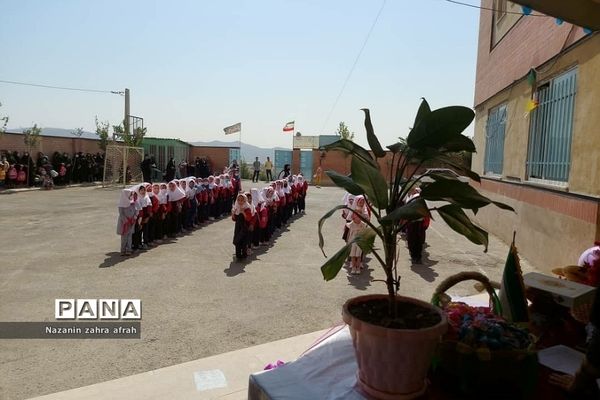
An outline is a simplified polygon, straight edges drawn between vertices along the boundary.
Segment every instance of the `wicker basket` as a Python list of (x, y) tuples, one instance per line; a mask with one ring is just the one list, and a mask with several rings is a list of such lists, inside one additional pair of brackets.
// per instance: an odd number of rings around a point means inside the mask
[[(460, 390), (466, 393), (475, 393), (483, 390), (487, 391), (491, 389), (495, 391), (502, 390), (508, 393), (528, 393), (535, 389), (537, 378), (537, 356), (532, 344), (528, 349), (520, 350), (492, 350), (485, 348), (476, 348), (453, 339), (444, 338), (439, 346), (434, 363), (435, 367), (454, 377), (454, 381), (460, 385)], [(462, 272), (446, 279), (438, 286), (432, 298), (432, 303), (445, 309), (448, 304), (449, 297), (444, 293), (459, 282), (474, 280), (481, 283), (490, 296), (490, 310), (496, 315), (501, 315), (501, 304), (495, 291), (487, 277), (477, 272)]]

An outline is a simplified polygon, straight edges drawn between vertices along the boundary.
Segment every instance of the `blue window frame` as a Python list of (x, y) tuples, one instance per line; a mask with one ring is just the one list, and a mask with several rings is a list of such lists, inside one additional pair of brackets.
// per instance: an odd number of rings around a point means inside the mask
[(536, 179), (561, 183), (567, 183), (569, 175), (573, 121), (573, 115), (576, 91), (577, 68), (564, 73), (538, 88), (537, 92), (538, 106), (532, 113), (530, 126), (528, 155), (527, 160), (527, 175), (529, 179)]
[(507, 108), (506, 103), (490, 109), (486, 126), (486, 132), (484, 167), (484, 173), (487, 174), (491, 173), (501, 175), (503, 171), (504, 148)]

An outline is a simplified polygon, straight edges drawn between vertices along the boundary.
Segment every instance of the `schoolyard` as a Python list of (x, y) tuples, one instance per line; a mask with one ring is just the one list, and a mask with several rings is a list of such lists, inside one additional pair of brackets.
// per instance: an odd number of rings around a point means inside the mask
[[(114, 298), (141, 299), (143, 307), (141, 340), (28, 340), (22, 339), (0, 340), (0, 399), (21, 399), (87, 385), (326, 328), (341, 321), (341, 306), (347, 298), (361, 294), (385, 292), (383, 284), (370, 281), (384, 276), (374, 259), (361, 276), (351, 277), (343, 271), (331, 282), (324, 281), (319, 270), (324, 258), (317, 244), (317, 221), (328, 210), (341, 201), (343, 192), (336, 188), (309, 188), (306, 215), (293, 219), (288, 227), (276, 237), (272, 246), (261, 249), (243, 263), (234, 262), (232, 240), (233, 224), (230, 219), (219, 220), (175, 240), (128, 258), (119, 256), (119, 237), (115, 234), (118, 190), (98, 187), (78, 187), (49, 191), (39, 190), (0, 195), (0, 213), (2, 217), (0, 279), (0, 321), (54, 321), (54, 299), (61, 298)], [(423, 265), (411, 266), (407, 251), (399, 257), (403, 265), (401, 293), (428, 301), (439, 280), (462, 270), (482, 271), (496, 281), (501, 274), (509, 247), (491, 235), (489, 253), (452, 232), (443, 222), (434, 221), (428, 231)], [(341, 218), (335, 214), (325, 226), (326, 252), (331, 256), (341, 245)], [(466, 294), (474, 291), (471, 285), (463, 285), (453, 293)], [(244, 189), (250, 188), (251, 182), (244, 182)], [(532, 268), (522, 259), (525, 270)]]

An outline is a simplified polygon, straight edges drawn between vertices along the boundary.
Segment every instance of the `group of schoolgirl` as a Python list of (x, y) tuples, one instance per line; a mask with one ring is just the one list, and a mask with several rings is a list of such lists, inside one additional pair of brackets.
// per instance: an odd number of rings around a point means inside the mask
[(241, 260), (252, 254), (252, 248), (267, 245), (271, 240), (273, 233), (287, 224), (293, 215), (305, 212), (306, 198), (308, 183), (302, 175), (294, 175), (287, 179), (274, 181), (268, 186), (261, 190), (254, 188), (249, 192), (238, 192), (231, 212), (232, 218), (235, 223), (233, 241), (236, 253), (236, 259)]
[[(362, 195), (353, 195), (347, 192), (342, 200), (342, 204), (349, 208), (342, 210), (342, 217), (344, 224), (342, 239), (348, 243), (352, 242), (360, 231), (366, 228), (367, 225), (364, 220), (370, 221), (371, 215), (371, 209), (367, 203), (367, 199)], [(350, 275), (357, 275), (361, 273), (364, 268), (362, 250), (356, 242), (351, 245), (350, 260)], [(364, 217), (361, 220), (360, 216)]]
[(130, 255), (134, 250), (145, 249), (161, 243), (166, 237), (173, 238), (179, 234), (193, 229), (210, 220), (214, 220), (229, 214), (236, 193), (241, 190), (241, 182), (236, 176), (222, 175), (217, 177), (199, 178), (191, 177), (173, 180), (168, 183), (143, 183), (135, 185), (122, 191), (118, 206), (119, 210), (119, 218), (117, 224), (117, 234), (121, 235), (121, 255)]

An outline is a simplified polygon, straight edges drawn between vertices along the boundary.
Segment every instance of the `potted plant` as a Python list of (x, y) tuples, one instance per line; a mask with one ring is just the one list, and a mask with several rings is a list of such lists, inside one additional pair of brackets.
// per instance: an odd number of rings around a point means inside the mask
[[(473, 223), (464, 210), (476, 213), (479, 208), (492, 204), (509, 211), (513, 208), (481, 195), (473, 186), (450, 175), (432, 172), (416, 175), (423, 163), (443, 163), (479, 183), (481, 178), (467, 166), (457, 161), (455, 154), (459, 152), (473, 153), (475, 149), (473, 142), (461, 133), (474, 119), (474, 113), (470, 108), (459, 106), (445, 107), (432, 111), (424, 98), (417, 112), (414, 124), (407, 137), (387, 147), (391, 155), (388, 172), (382, 173), (378, 160), (387, 156), (374, 132), (368, 109), (364, 109), (367, 138), (371, 152), (349, 140), (342, 139), (324, 147), (326, 151), (341, 151), (351, 156), (351, 176), (346, 176), (330, 170), (325, 172), (336, 185), (355, 195), (366, 195), (373, 222), (359, 215), (367, 227), (323, 264), (321, 270), (325, 280), (331, 280), (337, 275), (348, 257), (353, 243), (357, 243), (365, 254), (372, 254), (384, 270), (387, 295), (360, 296), (349, 300), (343, 305), (343, 318), (349, 326), (357, 358), (359, 387), (371, 397), (389, 399), (418, 397), (426, 390), (426, 376), (435, 347), (446, 330), (447, 322), (441, 310), (425, 302), (398, 295), (401, 279), (398, 270), (399, 253), (398, 236), (407, 223), (431, 216), (434, 211), (454, 230), (473, 242), (484, 246), (487, 252), (488, 238), (487, 232)], [(322, 230), (323, 223), (337, 211), (350, 208), (340, 204), (328, 212), (319, 220), (319, 246), (323, 252), (324, 241)], [(407, 202), (410, 190), (422, 182), (426, 176), (431, 183), (424, 184), (419, 197)]]

